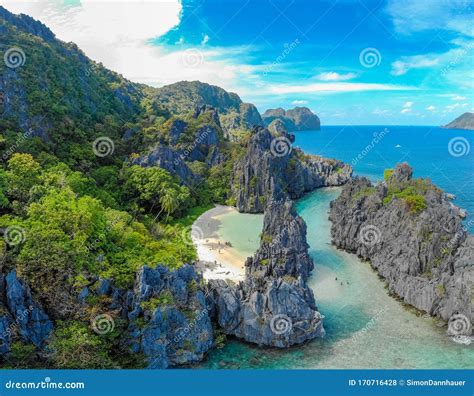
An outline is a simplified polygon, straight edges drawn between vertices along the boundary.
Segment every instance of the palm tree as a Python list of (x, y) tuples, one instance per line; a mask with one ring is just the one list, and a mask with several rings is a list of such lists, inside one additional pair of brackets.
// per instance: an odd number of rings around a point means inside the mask
[(167, 215), (166, 219), (167, 221), (170, 215), (178, 208), (179, 204), (179, 200), (176, 193), (173, 189), (165, 189), (159, 198), (159, 202), (161, 207), (160, 211), (155, 218), (155, 222), (160, 215), (164, 210)]

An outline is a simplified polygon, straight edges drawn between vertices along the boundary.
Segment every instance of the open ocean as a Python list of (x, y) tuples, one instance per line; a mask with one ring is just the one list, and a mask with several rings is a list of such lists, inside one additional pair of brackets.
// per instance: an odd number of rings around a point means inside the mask
[(474, 131), (452, 130), (429, 126), (322, 126), (320, 131), (307, 131), (294, 133), (296, 137), (294, 145), (309, 153), (342, 160), (352, 165), (356, 175), (365, 176), (375, 181), (382, 179), (384, 169), (393, 168), (398, 162), (408, 162), (413, 168), (415, 177), (429, 178), (446, 192), (456, 194), (455, 204), (469, 211), (465, 223), (472, 234), (474, 229)]

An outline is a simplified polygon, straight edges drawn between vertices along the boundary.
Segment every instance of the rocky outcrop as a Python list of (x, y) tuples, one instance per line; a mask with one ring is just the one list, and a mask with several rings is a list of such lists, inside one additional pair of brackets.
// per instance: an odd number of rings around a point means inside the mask
[(318, 130), (320, 129), (320, 121), (317, 115), (313, 114), (311, 110), (306, 107), (295, 107), (294, 109), (286, 110), (279, 108), (266, 110), (262, 117), (266, 126), (269, 126), (273, 121), (278, 119), (283, 122), (287, 130), (291, 132), (295, 131)]
[(163, 168), (173, 175), (179, 177), (186, 185), (195, 184), (198, 178), (189, 168), (180, 154), (175, 151), (168, 146), (161, 144), (159, 144), (148, 153), (132, 160), (132, 165), (139, 165), (143, 167), (156, 166)]
[(295, 278), (301, 277), (306, 282), (313, 268), (313, 262), (308, 253), (309, 246), (306, 241), (306, 225), (301, 217), (297, 215), (292, 203), (289, 199), (285, 201), (274, 201), (269, 204), (265, 211), (264, 222), (262, 231), (260, 247), (253, 258), (248, 258), (246, 264), (246, 271), (249, 276), (274, 277), (280, 277), (289, 276)]
[(46, 342), (52, 331), (53, 325), (49, 318), (37, 301), (33, 299), (30, 288), (17, 278), (15, 271), (12, 271), (4, 277), (0, 276), (0, 355), (10, 352), (10, 346), (12, 341), (16, 339), (20, 339), (27, 343), (31, 343), (40, 348), (44, 347)]
[(447, 320), (455, 314), (465, 315), (472, 320), (473, 316), (471, 295), (474, 278), (474, 238), (469, 236), (462, 223), (464, 212), (450, 202), (450, 197), (426, 179), (412, 179), (412, 169), (406, 164), (400, 164), (386, 180), (373, 187), (370, 181), (364, 178), (354, 180), (345, 186), (339, 198), (332, 202), (330, 213), (332, 242), (339, 248), (355, 253), (363, 259), (370, 260), (372, 266), (385, 279), (391, 292), (402, 298), (405, 302), (432, 315)]
[[(172, 366), (187, 364), (202, 360), (204, 355), (214, 344), (213, 332), (205, 296), (199, 288), (201, 280), (191, 266), (186, 265), (172, 272), (161, 265), (155, 268), (143, 267), (137, 277), (132, 297), (129, 293), (130, 307), (130, 312), (128, 313), (130, 336), (133, 351), (142, 353), (148, 358), (149, 368), (166, 368)], [(142, 318), (143, 325), (139, 325), (139, 318)]]
[(273, 201), (266, 207), (260, 248), (254, 256), (246, 261), (246, 278), (236, 286), (221, 280), (210, 280), (209, 285), (214, 305), (214, 312), (216, 321), (226, 334), (234, 335), (247, 341), (261, 345), (283, 348), (302, 343), (311, 339), (324, 336), (323, 318), (317, 309), (312, 291), (305, 283), (314, 264), (308, 254), (308, 246), (306, 242), (306, 224), (296, 213), (291, 201)]
[(474, 113), (466, 112), (451, 122), (446, 125), (443, 126), (443, 128), (450, 129), (474, 130)]
[[(173, 271), (159, 265), (155, 268), (143, 267), (138, 273), (133, 289), (129, 290), (117, 288), (110, 279), (91, 279), (89, 286), (83, 288), (77, 297), (76, 312), (77, 318), (87, 316), (88, 309), (87, 300), (92, 298), (106, 302), (103, 308), (105, 313), (91, 319), (92, 329), (100, 334), (105, 334), (113, 328), (115, 320), (126, 321), (128, 327), (121, 339), (124, 348), (131, 348), (132, 353), (140, 353), (146, 358), (149, 368), (163, 368), (194, 363), (202, 360), (205, 353), (214, 346), (214, 338), (210, 315), (212, 307), (207, 305), (201, 278), (190, 265), (185, 265)], [(53, 330), (53, 323), (38, 302), (33, 299), (30, 288), (17, 278), (15, 271), (12, 271), (0, 279), (0, 358), (10, 352), (12, 341), (21, 340), (27, 344), (32, 344), (41, 349), (46, 347), (47, 342)], [(107, 329), (99, 326), (100, 321), (106, 325)]]
[(103, 298), (110, 302), (106, 308), (108, 312), (113, 312), (128, 323), (128, 328), (122, 340), (126, 348), (131, 348), (131, 352), (142, 354), (146, 359), (149, 368), (159, 369), (194, 363), (202, 360), (204, 355), (214, 344), (214, 338), (210, 315), (211, 308), (207, 305), (201, 278), (190, 265), (185, 265), (172, 272), (164, 266), (159, 265), (155, 268), (142, 267), (138, 273), (132, 290), (117, 289), (109, 279), (103, 279), (93, 286), (84, 288), (80, 294), (79, 299), (84, 305), (87, 297), (91, 295)]
[(232, 194), (235, 198), (235, 203), (238, 210), (243, 212), (256, 213), (263, 212), (267, 201), (283, 199), (287, 194), (291, 199), (296, 199), (302, 196), (305, 192), (309, 192), (319, 187), (345, 184), (351, 178), (352, 170), (350, 166), (338, 161), (304, 154), (301, 150), (292, 148), (293, 136), (284, 132), (280, 133), (271, 132), (267, 129), (261, 128), (256, 128), (246, 148), (245, 154), (234, 166), (232, 186)]
[(275, 135), (283, 135), (288, 134), (288, 131), (283, 121), (279, 119), (275, 119), (267, 127), (270, 132)]

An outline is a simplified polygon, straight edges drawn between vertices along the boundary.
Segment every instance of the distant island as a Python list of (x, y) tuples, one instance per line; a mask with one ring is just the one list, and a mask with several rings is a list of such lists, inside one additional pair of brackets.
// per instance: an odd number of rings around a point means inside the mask
[(474, 113), (468, 112), (466, 112), (451, 122), (446, 125), (443, 126), (443, 128), (450, 129), (455, 129), (474, 130)]
[(295, 131), (318, 130), (320, 129), (320, 121), (319, 117), (306, 107), (295, 107), (294, 109), (286, 110), (286, 111), (282, 108), (270, 109), (266, 110), (262, 117), (266, 127), (273, 121), (277, 119), (282, 121), (288, 131)]

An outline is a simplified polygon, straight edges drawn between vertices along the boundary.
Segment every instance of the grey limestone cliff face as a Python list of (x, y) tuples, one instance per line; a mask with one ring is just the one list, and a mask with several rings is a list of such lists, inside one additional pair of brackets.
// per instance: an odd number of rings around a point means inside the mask
[[(87, 302), (90, 297), (102, 299), (106, 303), (102, 306), (103, 312), (98, 317), (106, 318), (108, 328), (112, 330), (117, 323), (125, 323), (125, 329), (121, 334), (120, 344), (124, 351), (129, 350), (134, 353), (139, 353), (145, 358), (149, 368), (165, 368), (195, 363), (202, 360), (206, 352), (214, 346), (214, 336), (210, 316), (212, 307), (207, 304), (202, 279), (189, 264), (172, 271), (158, 264), (155, 268), (145, 266), (138, 272), (133, 289), (119, 289), (108, 279), (91, 279), (89, 286), (83, 288), (76, 298), (74, 313), (76, 317), (91, 321), (91, 330), (95, 331), (93, 323), (96, 319), (89, 318)], [(45, 351), (54, 353), (47, 344), (55, 325), (48, 315), (48, 307), (43, 307), (33, 297), (30, 288), (12, 272), (0, 277), (0, 359), (11, 353), (11, 343), (20, 340), (27, 344), (32, 344)], [(102, 328), (97, 324), (100, 330), (108, 331)]]
[(9, 353), (12, 341), (21, 339), (23, 342), (33, 344), (39, 348), (44, 347), (46, 341), (52, 332), (53, 324), (44, 310), (38, 302), (34, 300), (30, 289), (22, 280), (18, 279), (15, 271), (11, 271), (5, 276), (0, 276), (0, 356)]
[(321, 315), (317, 309), (312, 291), (305, 283), (314, 264), (308, 254), (308, 246), (306, 242), (306, 224), (296, 213), (291, 201), (273, 201), (266, 207), (263, 232), (260, 248), (253, 257), (246, 259), (246, 279), (237, 285), (230, 284), (220, 280), (211, 280), (209, 284), (214, 307), (215, 320), (226, 334), (234, 335), (247, 341), (261, 345), (283, 348), (302, 343), (325, 334)]
[(82, 304), (86, 304), (86, 297), (91, 296), (106, 297), (110, 303), (106, 308), (109, 312), (114, 313), (114, 320), (120, 318), (126, 322), (128, 326), (122, 340), (124, 348), (130, 349), (134, 353), (140, 353), (146, 358), (148, 368), (159, 369), (195, 363), (203, 359), (205, 353), (214, 346), (214, 338), (210, 315), (212, 307), (207, 304), (205, 295), (203, 291), (202, 279), (195, 271), (193, 266), (185, 265), (173, 271), (159, 264), (154, 268), (143, 266), (137, 274), (133, 289), (127, 290), (116, 288), (109, 279), (101, 279), (92, 287), (87, 287), (83, 289), (79, 297)]
[(173, 175), (179, 177), (185, 184), (193, 184), (199, 179), (189, 168), (178, 152), (163, 144), (158, 144), (145, 155), (140, 156), (132, 161), (132, 165), (139, 165), (143, 167), (156, 166), (163, 168)]
[[(214, 345), (213, 330), (209, 315), (209, 310), (204, 293), (199, 287), (201, 280), (192, 266), (186, 265), (172, 272), (161, 266), (155, 268), (143, 267), (137, 276), (133, 296), (129, 297), (130, 309), (128, 314), (131, 345), (134, 352), (141, 352), (147, 357), (150, 368), (164, 368), (197, 362), (203, 359), (204, 354)], [(138, 325), (138, 318), (142, 318), (144, 325)], [(163, 301), (154, 305), (153, 301)]]
[(192, 185), (199, 181), (200, 177), (192, 172), (188, 164), (194, 161), (199, 161), (204, 162), (211, 166), (223, 160), (219, 150), (219, 145), (223, 138), (223, 133), (221, 127), (218, 113), (216, 109), (208, 105), (203, 105), (195, 108), (193, 113), (184, 120), (175, 116), (170, 122), (160, 141), (144, 154), (132, 161), (133, 164), (145, 167), (152, 166), (157, 166), (166, 170), (188, 185)]
[(255, 128), (251, 139), (246, 148), (245, 154), (234, 166), (232, 186), (232, 194), (236, 200), (236, 206), (239, 211), (253, 213), (260, 213), (264, 210), (266, 203), (276, 199), (282, 199), (288, 195), (291, 199), (296, 199), (309, 192), (319, 187), (340, 185), (346, 183), (352, 177), (352, 168), (340, 161), (305, 154), (300, 150), (292, 147), (294, 136), (286, 133), (282, 128), (278, 127), (279, 133), (275, 129), (275, 123), (272, 127), (274, 133), (264, 128)]
[(364, 260), (370, 260), (372, 266), (386, 281), (390, 290), (409, 304), (432, 315), (447, 320), (455, 314), (462, 314), (473, 320), (472, 291), (474, 276), (474, 238), (467, 233), (462, 223), (464, 212), (451, 203), (450, 197), (434, 185), (428, 180), (412, 179), (412, 169), (406, 164), (400, 164), (386, 181), (374, 186), (368, 180), (363, 178), (354, 180), (345, 186), (339, 198), (332, 202), (330, 213), (332, 242), (339, 248), (355, 253)]
[(306, 241), (306, 225), (304, 221), (296, 212), (291, 201), (288, 200), (284, 201), (274, 201), (269, 204), (265, 211), (260, 247), (254, 256), (247, 259), (246, 266), (246, 271), (249, 276), (274, 277), (282, 277), (286, 276), (297, 278), (301, 276), (304, 281), (307, 280), (314, 266), (313, 262), (308, 253), (309, 246)]

